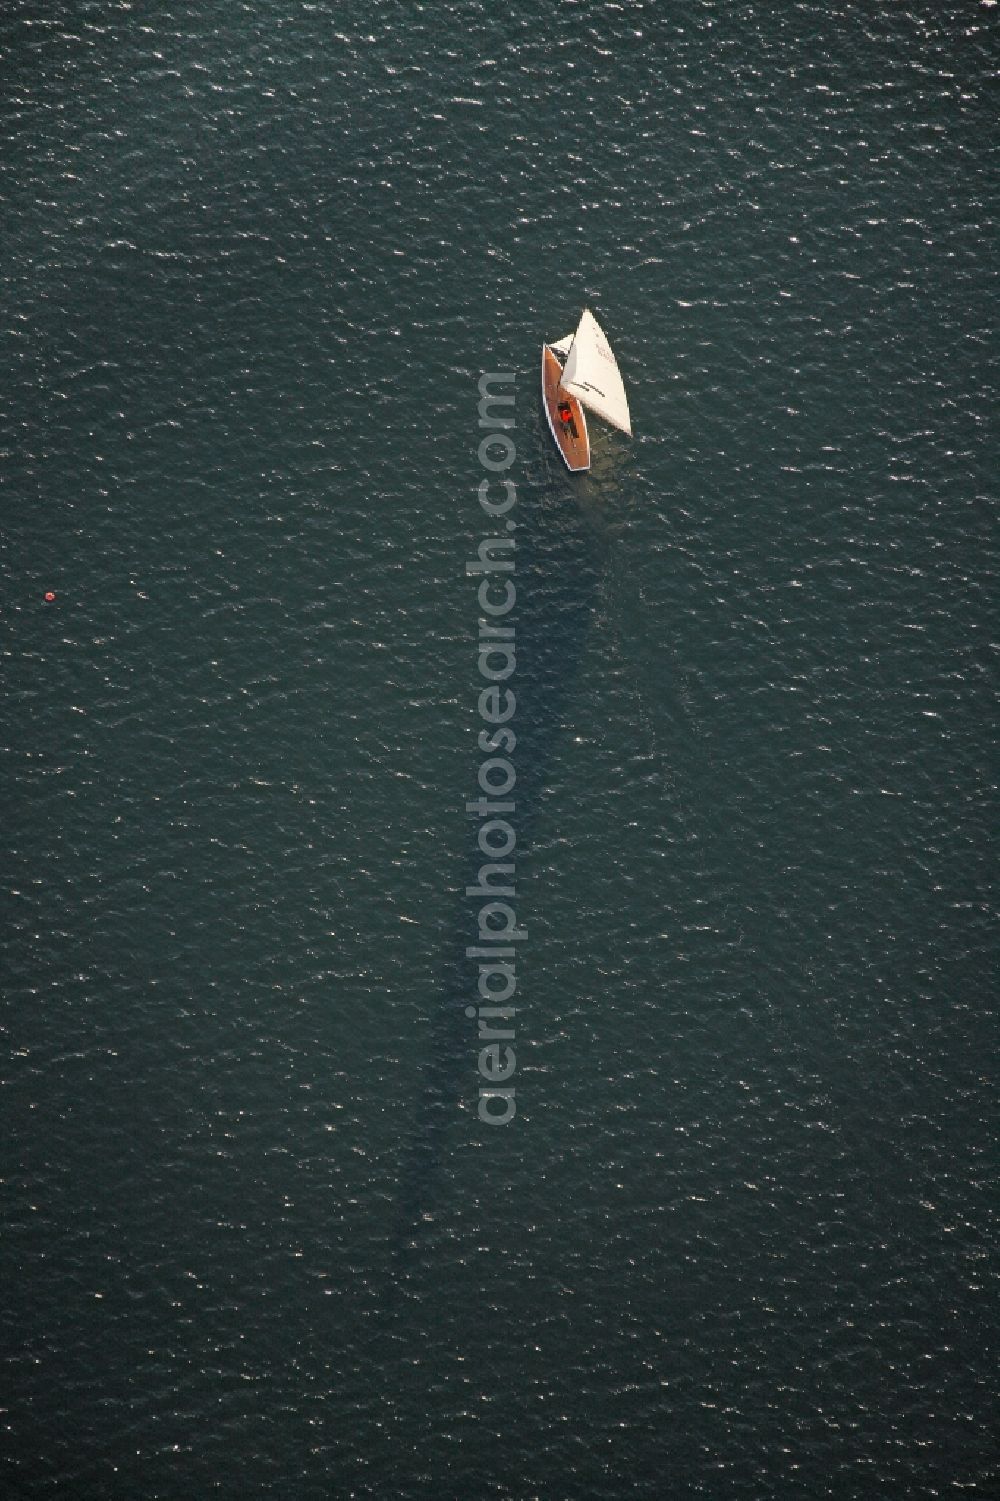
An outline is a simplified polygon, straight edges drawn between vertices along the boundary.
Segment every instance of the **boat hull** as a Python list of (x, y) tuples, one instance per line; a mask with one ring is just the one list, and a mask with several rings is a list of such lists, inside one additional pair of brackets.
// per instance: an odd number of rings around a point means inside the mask
[[(578, 400), (559, 388), (562, 371), (559, 361), (547, 344), (542, 347), (542, 400), (551, 435), (570, 472), (580, 472), (590, 469), (590, 443), (584, 411)], [(571, 416), (569, 424), (564, 424), (558, 416), (560, 402), (570, 406)]]

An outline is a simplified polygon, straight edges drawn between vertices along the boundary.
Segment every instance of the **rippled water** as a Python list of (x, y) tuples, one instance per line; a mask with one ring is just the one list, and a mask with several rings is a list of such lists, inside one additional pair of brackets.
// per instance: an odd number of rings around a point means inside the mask
[[(544, 1498), (986, 1496), (995, 1482), (995, 915), (987, 839), (993, 796), (995, 285), (995, 5), (529, 4), (14, 4), (3, 14), (4, 352), (7, 1022), (4, 1246), (7, 1492), (15, 1496)], [(530, 933), (519, 960), (517, 1120), (497, 1131), (476, 1122), (476, 1047), (462, 992), (476, 911), (461, 895), (474, 857), (477, 602), (464, 566), (480, 540), (477, 380), (483, 370), (517, 372), (519, 916)], [(568, 478), (539, 419), (538, 350), (587, 304), (604, 322), (626, 375), (636, 439), (602, 433), (592, 474)]]

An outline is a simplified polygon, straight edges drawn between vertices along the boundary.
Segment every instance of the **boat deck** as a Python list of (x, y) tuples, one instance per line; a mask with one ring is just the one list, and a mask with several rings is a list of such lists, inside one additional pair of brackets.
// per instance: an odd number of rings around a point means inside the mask
[[(568, 468), (573, 472), (586, 471), (590, 466), (590, 445), (585, 415), (582, 407), (576, 398), (558, 389), (563, 367), (547, 344), (542, 347), (542, 397), (548, 424), (554, 440)], [(564, 424), (558, 416), (558, 406), (564, 402), (572, 409), (569, 424)]]

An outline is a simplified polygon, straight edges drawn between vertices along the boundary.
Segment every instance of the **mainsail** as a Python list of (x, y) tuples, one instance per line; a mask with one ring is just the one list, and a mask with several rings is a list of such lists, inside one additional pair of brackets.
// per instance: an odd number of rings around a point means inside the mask
[(620, 373), (605, 334), (589, 310), (585, 308), (567, 357), (560, 385), (587, 407), (613, 425), (631, 436), (631, 425), (628, 405)]

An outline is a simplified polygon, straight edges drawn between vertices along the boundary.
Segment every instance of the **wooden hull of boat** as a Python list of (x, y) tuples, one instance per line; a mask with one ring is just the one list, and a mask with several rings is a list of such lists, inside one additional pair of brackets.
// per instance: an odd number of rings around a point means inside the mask
[[(585, 415), (582, 406), (574, 397), (558, 388), (563, 368), (549, 346), (543, 344), (542, 359), (542, 398), (548, 425), (554, 441), (570, 471), (577, 472), (588, 470), (590, 466), (590, 445)], [(570, 424), (564, 426), (557, 413), (561, 402), (568, 404), (572, 413)]]

